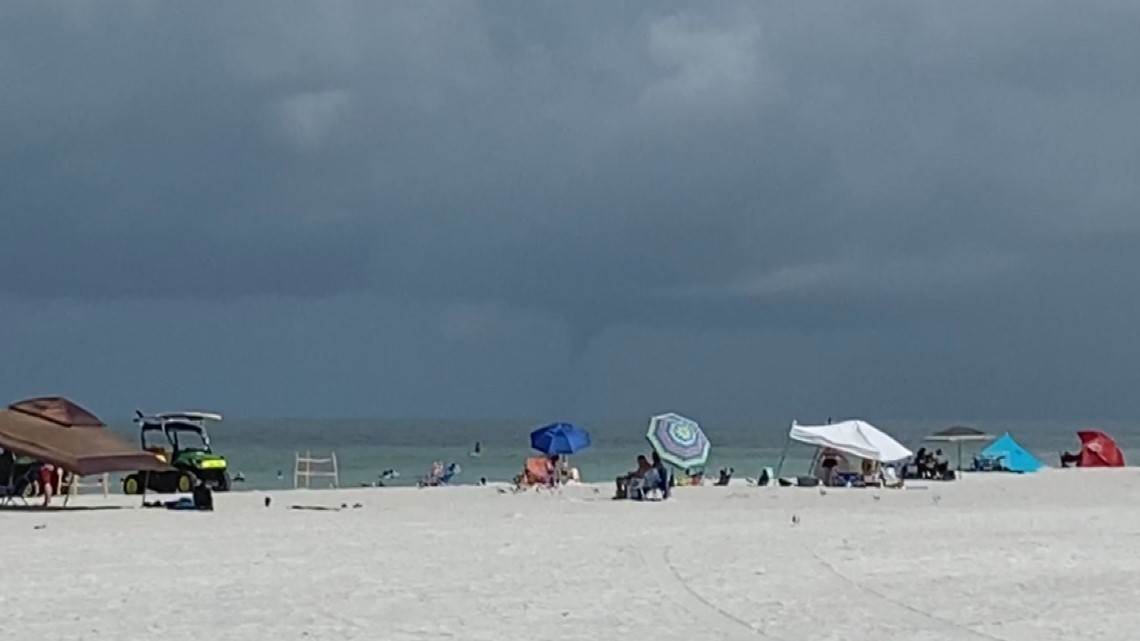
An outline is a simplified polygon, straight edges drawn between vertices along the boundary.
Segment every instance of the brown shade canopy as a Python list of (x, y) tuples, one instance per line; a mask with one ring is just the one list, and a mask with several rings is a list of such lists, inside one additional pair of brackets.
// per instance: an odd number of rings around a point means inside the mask
[(135, 446), (111, 431), (91, 412), (63, 397), (43, 397), (16, 402), (0, 412), (0, 448), (24, 456), (50, 463), (81, 476), (111, 472), (166, 471), (173, 469), (154, 455)]

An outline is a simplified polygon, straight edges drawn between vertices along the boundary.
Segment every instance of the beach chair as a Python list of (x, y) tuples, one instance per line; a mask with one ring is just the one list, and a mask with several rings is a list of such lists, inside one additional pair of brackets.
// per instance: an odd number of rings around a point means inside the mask
[(671, 493), (672, 475), (668, 470), (663, 478), (654, 471), (650, 470), (644, 477), (634, 477), (630, 479), (626, 491), (627, 499), (639, 501), (650, 500), (656, 495), (660, 500), (668, 499)]
[(887, 466), (882, 466), (879, 471), (882, 485), (885, 488), (900, 489), (904, 486), (904, 481), (898, 477), (895, 468)]
[(553, 487), (553, 480), (548, 459), (540, 457), (534, 457), (526, 460), (523, 471), (516, 479), (516, 490), (522, 490), (532, 488)]
[(26, 507), (28, 503), (22, 492), (19, 492), (13, 484), (8, 484), (0, 488), (0, 507), (15, 505), (17, 501)]
[(1000, 458), (988, 457), (975, 457), (972, 468), (977, 472), (994, 472), (1001, 471), (1002, 467)]
[(647, 480), (643, 477), (631, 477), (628, 481), (626, 488), (626, 498), (630, 500), (640, 501), (646, 499), (649, 493)]
[(22, 475), (18, 477), (11, 473), (4, 486), (0, 486), (0, 507), (4, 506), (15, 505), (17, 501), (25, 506), (29, 505), (25, 496), (25, 490), (28, 484), (31, 480), (31, 475), (35, 468), (31, 468)]

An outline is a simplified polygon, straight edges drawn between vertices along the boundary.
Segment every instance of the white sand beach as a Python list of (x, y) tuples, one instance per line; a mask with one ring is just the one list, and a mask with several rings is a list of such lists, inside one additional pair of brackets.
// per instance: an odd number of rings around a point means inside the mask
[[(304, 491), (216, 495), (217, 512), (199, 513), (134, 508), (59, 512), (0, 511), (6, 589), (0, 595), (6, 637), (17, 639), (231, 639), (247, 641), (290, 639), (600, 639), (711, 640), (716, 639), (930, 641), (980, 640), (1029, 641), (1129, 638), (1140, 625), (1140, 557), (1133, 553), (1140, 536), (1140, 470), (1064, 471), (1021, 477), (991, 475), (900, 491), (712, 487), (679, 489), (668, 503), (610, 502), (611, 487), (578, 486), (556, 494), (502, 494), (494, 488)], [(132, 505), (126, 498), (81, 497), (81, 506)], [(291, 510), (290, 505), (338, 506), (351, 506), (340, 512)]]

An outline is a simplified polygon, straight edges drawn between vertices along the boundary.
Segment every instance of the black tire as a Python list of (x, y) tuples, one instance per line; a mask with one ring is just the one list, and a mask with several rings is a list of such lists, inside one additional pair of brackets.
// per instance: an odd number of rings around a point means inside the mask
[(195, 478), (193, 474), (189, 472), (183, 472), (178, 475), (174, 489), (179, 493), (188, 493), (192, 491), (195, 485)]
[(124, 494), (129, 495), (138, 495), (142, 493), (142, 484), (141, 480), (137, 474), (131, 474), (124, 478), (122, 482), (122, 489)]
[(228, 472), (223, 472), (215, 484), (215, 491), (222, 492), (227, 492), (231, 490), (232, 486), (232, 480)]

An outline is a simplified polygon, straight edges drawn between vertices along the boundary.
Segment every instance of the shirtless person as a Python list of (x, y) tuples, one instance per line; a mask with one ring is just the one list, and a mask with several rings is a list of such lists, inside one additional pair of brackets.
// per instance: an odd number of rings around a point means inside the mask
[(626, 491), (629, 481), (634, 478), (643, 478), (647, 472), (654, 468), (645, 455), (639, 455), (637, 458), (637, 470), (623, 476), (615, 478), (616, 491), (615, 498), (626, 498)]

